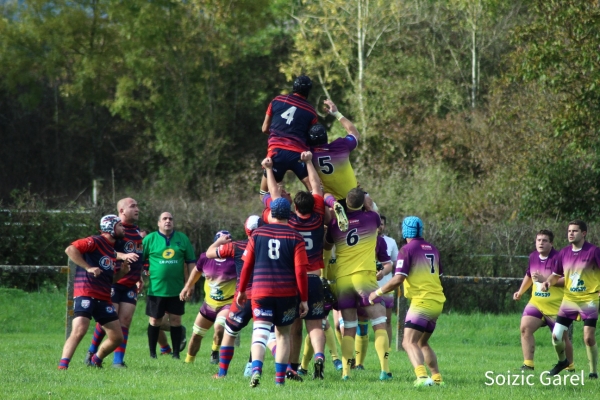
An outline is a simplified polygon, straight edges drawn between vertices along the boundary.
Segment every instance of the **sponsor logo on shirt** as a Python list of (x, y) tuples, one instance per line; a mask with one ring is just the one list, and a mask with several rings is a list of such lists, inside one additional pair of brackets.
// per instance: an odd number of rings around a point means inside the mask
[(166, 259), (170, 259), (174, 257), (175, 253), (175, 250), (173, 249), (165, 249), (162, 254), (162, 258)]
[(421, 248), (424, 250), (432, 250), (432, 246), (428, 245), (421, 245)]
[(103, 256), (99, 261), (99, 265), (102, 269), (107, 270), (112, 269), (113, 265), (112, 259), (111, 258), (107, 256)]

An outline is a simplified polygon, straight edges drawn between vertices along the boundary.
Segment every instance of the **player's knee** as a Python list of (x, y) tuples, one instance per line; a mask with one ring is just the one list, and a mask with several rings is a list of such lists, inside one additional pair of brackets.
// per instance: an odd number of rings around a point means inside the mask
[[(358, 326), (358, 320), (349, 321), (345, 320), (347, 321), (343, 321), (343, 325), (345, 329), (350, 329), (357, 328)], [(340, 326), (342, 326), (341, 324)]]
[(236, 337), (239, 335), (239, 330), (237, 331), (236, 332), (233, 328), (228, 325), (225, 326), (225, 331), (229, 336)]
[(382, 324), (384, 325), (382, 329), (385, 329), (385, 324), (387, 320), (387, 318), (386, 316), (382, 316), (380, 317), (371, 319), (370, 321), (373, 328), (375, 329), (376, 326)]
[(225, 327), (226, 323), (226, 317), (224, 316), (217, 316), (216, 320), (215, 321), (215, 328), (217, 328), (217, 326)]
[(199, 325), (195, 324), (194, 323), (193, 329), (193, 333), (198, 336), (202, 338), (205, 336), (208, 330), (208, 329), (200, 327)]
[(561, 343), (563, 338), (564, 332), (568, 331), (568, 327), (559, 323), (555, 323), (552, 333), (552, 342), (554, 346), (555, 346)]
[(584, 339), (585, 346), (590, 347), (594, 347), (592, 346), (596, 345), (596, 341), (594, 336), (585, 336)]

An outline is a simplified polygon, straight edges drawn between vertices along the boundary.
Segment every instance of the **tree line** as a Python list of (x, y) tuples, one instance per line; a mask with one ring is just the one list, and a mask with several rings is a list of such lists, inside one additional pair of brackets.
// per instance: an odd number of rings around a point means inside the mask
[[(120, 0), (8, 0), (0, 4), (0, 135), (0, 197), (5, 205), (11, 205), (13, 190), (27, 188), (57, 205), (89, 202), (92, 179), (102, 179), (106, 188), (114, 183), (119, 193), (139, 193), (139, 198), (178, 198), (187, 203), (237, 194), (241, 204), (256, 192), (267, 137), (259, 131), (270, 98), (289, 89), (294, 76), (308, 74), (315, 84), (309, 100), (322, 112), (322, 100), (331, 97), (365, 137), (353, 159), (360, 182), (390, 215), (418, 214), (432, 220), (501, 221), (546, 218), (562, 221), (575, 216), (593, 220), (598, 212), (600, 97), (600, 10), (597, 0), (236, 0), (230, 1)], [(334, 119), (321, 114), (332, 138), (344, 133)]]

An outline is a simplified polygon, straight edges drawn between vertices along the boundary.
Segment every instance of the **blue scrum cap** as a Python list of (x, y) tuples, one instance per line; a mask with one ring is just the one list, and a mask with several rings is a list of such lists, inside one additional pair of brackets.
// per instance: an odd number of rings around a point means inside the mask
[(272, 217), (278, 219), (289, 219), (290, 213), (290, 208), (291, 206), (288, 200), (282, 197), (281, 197), (272, 201), (270, 205)]
[(402, 225), (402, 234), (404, 239), (422, 237), (423, 235), (423, 223), (419, 217), (414, 216), (410, 216), (403, 219)]

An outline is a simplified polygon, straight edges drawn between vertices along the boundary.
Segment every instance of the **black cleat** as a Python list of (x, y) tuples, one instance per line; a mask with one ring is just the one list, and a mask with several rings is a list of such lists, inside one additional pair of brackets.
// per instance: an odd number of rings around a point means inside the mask
[(568, 359), (564, 359), (566, 360), (560, 361), (549, 371), (549, 375), (552, 376), (559, 374), (562, 370), (566, 369), (570, 364), (570, 362)]
[(86, 354), (84, 361), (84, 364), (89, 366), (91, 364), (91, 360), (94, 354), (94, 353), (91, 352), (89, 350)]
[(212, 351), (211, 353), (210, 360), (210, 364), (218, 364), (219, 362), (219, 351)]
[(317, 358), (314, 363), (314, 368), (313, 379), (318, 379), (323, 380), (324, 378), (324, 359), (322, 358)]
[(588, 378), (591, 379), (598, 379), (598, 373), (589, 373)]
[(177, 359), (178, 361), (180, 359), (180, 355), (175, 353), (173, 353), (172, 356), (173, 359)]
[(292, 370), (288, 370), (286, 373), (286, 379), (300, 382), (303, 382), (303, 379), (299, 376), (297, 372)]
[(531, 367), (524, 364), (520, 368), (521, 371), (534, 371), (534, 367)]

